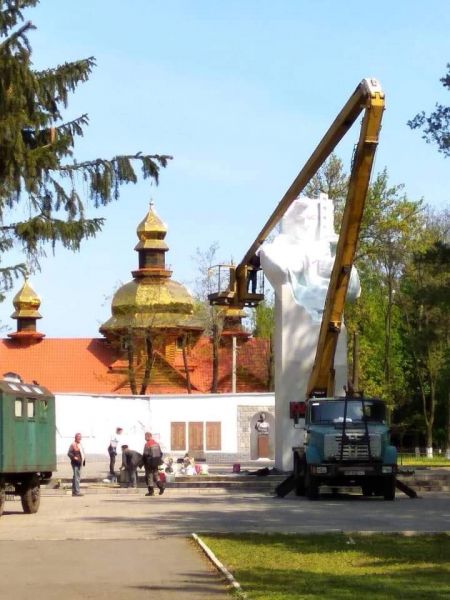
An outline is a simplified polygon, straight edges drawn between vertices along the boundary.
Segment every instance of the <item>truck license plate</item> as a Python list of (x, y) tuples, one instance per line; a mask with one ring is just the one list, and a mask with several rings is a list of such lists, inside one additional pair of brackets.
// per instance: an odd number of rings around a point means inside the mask
[(345, 474), (349, 476), (363, 476), (365, 475), (365, 471), (363, 470), (348, 470), (344, 472), (346, 473)]

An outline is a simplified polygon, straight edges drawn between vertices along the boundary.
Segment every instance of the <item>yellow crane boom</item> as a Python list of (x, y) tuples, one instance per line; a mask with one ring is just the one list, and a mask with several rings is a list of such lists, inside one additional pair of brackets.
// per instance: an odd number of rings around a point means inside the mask
[(263, 296), (249, 293), (247, 287), (247, 275), (254, 255), (270, 233), (332, 152), (354, 123), (360, 114), (364, 111), (359, 138), (352, 162), (346, 203), (322, 320), (314, 365), (307, 387), (307, 396), (328, 396), (334, 394), (334, 356), (339, 333), (351, 269), (354, 259), (367, 191), (378, 141), (384, 107), (384, 94), (377, 79), (368, 78), (361, 81), (283, 197), (238, 265), (226, 265), (230, 269), (228, 286), (225, 291), (208, 295), (211, 303), (242, 307), (246, 305), (254, 306)]

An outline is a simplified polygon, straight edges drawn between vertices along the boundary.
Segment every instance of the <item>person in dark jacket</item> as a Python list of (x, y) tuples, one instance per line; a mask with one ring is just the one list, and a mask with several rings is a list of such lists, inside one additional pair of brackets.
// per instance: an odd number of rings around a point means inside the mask
[(251, 257), (247, 266), (247, 292), (253, 294), (257, 293), (258, 270), (259, 271), (261, 267), (260, 259), (259, 255), (256, 254)]
[(121, 470), (127, 470), (129, 482), (127, 487), (137, 488), (137, 469), (143, 466), (143, 456), (138, 452), (129, 448), (128, 445), (125, 444), (121, 446), (122, 452), (122, 463)]
[(151, 432), (145, 432), (145, 443), (143, 453), (144, 466), (146, 475), (146, 481), (148, 489), (146, 496), (154, 496), (154, 486), (158, 487), (159, 491), (159, 495), (163, 495), (165, 488), (164, 484), (161, 480), (158, 468), (163, 462), (162, 458), (163, 454), (159, 444), (153, 438)]
[(85, 463), (85, 456), (81, 441), (81, 433), (76, 433), (74, 439), (69, 448), (68, 452), (68, 456), (71, 462), (73, 472), (72, 485), (72, 496), (77, 497), (81, 496), (80, 487), (81, 470)]

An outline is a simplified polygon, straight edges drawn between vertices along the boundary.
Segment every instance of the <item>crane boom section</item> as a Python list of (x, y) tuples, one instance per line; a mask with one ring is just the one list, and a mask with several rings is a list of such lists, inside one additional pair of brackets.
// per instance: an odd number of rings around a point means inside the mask
[(361, 127), (360, 135), (353, 160), (352, 165), (346, 202), (336, 251), (336, 255), (328, 289), (321, 325), (314, 364), (307, 387), (307, 397), (318, 396), (334, 396), (334, 357), (341, 324), (348, 284), (356, 250), (368, 186), (378, 141), (384, 107), (384, 95), (380, 87), (376, 89), (369, 89), (364, 101), (365, 105), (365, 112)]
[(236, 268), (238, 297), (245, 296), (246, 289), (245, 274), (246, 268), (251, 258), (262, 244), (273, 229), (281, 219), (289, 207), (293, 203), (351, 127), (364, 109), (366, 113), (365, 121), (367, 130), (366, 135), (378, 139), (378, 132), (373, 117), (367, 118), (374, 113), (376, 105), (385, 98), (377, 79), (363, 79), (357, 87), (328, 130), (277, 206), (272, 214)]

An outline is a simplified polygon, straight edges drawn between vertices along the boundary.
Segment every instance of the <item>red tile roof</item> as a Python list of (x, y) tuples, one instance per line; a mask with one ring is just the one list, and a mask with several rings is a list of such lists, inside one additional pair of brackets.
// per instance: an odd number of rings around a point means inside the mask
[[(56, 393), (119, 394), (130, 394), (126, 372), (116, 372), (110, 369), (111, 364), (121, 364), (120, 357), (103, 338), (45, 338), (39, 341), (26, 345), (7, 339), (0, 340), (0, 376), (9, 371), (17, 373), (26, 381), (35, 381)], [(237, 392), (260, 392), (267, 391), (268, 369), (268, 344), (266, 340), (252, 338), (238, 343), (237, 360)], [(156, 357), (152, 372), (151, 383), (146, 392), (150, 394), (173, 394), (187, 393), (186, 375), (179, 360), (175, 359), (172, 363), (159, 353), (155, 353)], [(189, 374), (193, 393), (210, 393), (212, 378), (212, 346), (210, 338), (202, 336), (192, 350), (188, 361), (192, 368)], [(231, 371), (232, 361), (230, 344), (226, 344), (219, 349), (219, 392), (231, 392)]]

